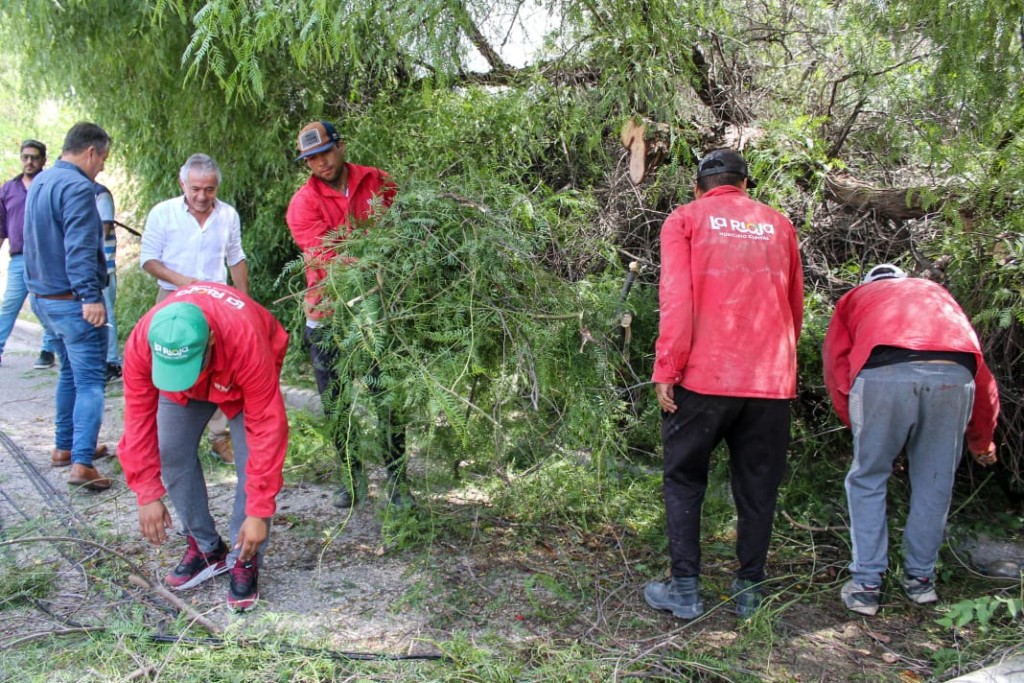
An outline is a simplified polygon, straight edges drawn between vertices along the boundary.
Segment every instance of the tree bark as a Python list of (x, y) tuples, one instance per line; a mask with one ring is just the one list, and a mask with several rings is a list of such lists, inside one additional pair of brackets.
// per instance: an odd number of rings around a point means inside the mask
[(873, 211), (881, 217), (897, 220), (903, 220), (920, 218), (938, 211), (945, 201), (944, 192), (941, 188), (918, 187), (898, 188), (878, 188), (858, 180), (847, 173), (829, 173), (824, 180), (828, 198), (846, 207), (862, 211)]

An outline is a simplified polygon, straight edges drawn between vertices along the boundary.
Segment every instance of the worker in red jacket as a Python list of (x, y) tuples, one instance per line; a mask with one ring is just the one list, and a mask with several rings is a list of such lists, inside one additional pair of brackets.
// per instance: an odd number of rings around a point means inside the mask
[(651, 606), (690, 620), (704, 611), (699, 592), (701, 507), (705, 495), (711, 453), (723, 439), (729, 447), (732, 487), (738, 514), (736, 551), (740, 564), (733, 587), (738, 615), (748, 617), (759, 607), (779, 483), (783, 477), (790, 434), (790, 401), (796, 393), (796, 347), (802, 324), (803, 277), (794, 225), (780, 213), (746, 195), (752, 184), (744, 157), (725, 148), (708, 153), (698, 164), (695, 200), (674, 210), (661, 230), (660, 325), (653, 379), (663, 415), (664, 487), (672, 578), (647, 584), (644, 597)]
[[(268, 311), (231, 286), (209, 282), (199, 282), (180, 288), (148, 312), (135, 327), (126, 344), (124, 358), (125, 430), (117, 451), (129, 486), (137, 495), (141, 535), (154, 544), (163, 544), (173, 523), (161, 497), (167, 493), (189, 544), (183, 559), (164, 581), (173, 589), (183, 590), (230, 570), (228, 605), (240, 611), (252, 607), (258, 599), (258, 567), (266, 545), (276, 496), (282, 485), (282, 471), (288, 440), (288, 425), (278, 379), (289, 340), (286, 331)], [(198, 448), (205, 424), (218, 407), (230, 420), (237, 479), (228, 546), (217, 532), (210, 510)]]
[[(344, 255), (345, 245), (370, 230), (375, 212), (391, 206), (397, 191), (396, 185), (387, 173), (374, 167), (356, 165), (347, 161), (344, 141), (331, 122), (314, 121), (301, 128), (297, 140), (299, 154), (295, 161), (303, 161), (312, 174), (291, 198), (285, 219), (297, 246), (302, 250), (308, 287), (305, 298), (306, 325), (304, 331), (304, 342), (309, 351), (319, 394), (327, 411), (334, 409), (345, 387), (364, 381), (375, 395), (383, 391), (376, 380), (381, 369), (375, 366), (367, 378), (339, 371), (340, 352), (329, 336), (330, 301), (324, 299), (321, 286), (331, 262), (336, 259), (352, 264), (353, 257)], [(388, 408), (378, 416), (382, 429), (382, 449), (388, 476), (386, 494), (390, 505), (404, 510), (414, 505), (407, 483), (406, 425), (402, 415)], [(332, 503), (339, 508), (352, 508), (365, 494), (366, 476), (363, 459), (342, 429), (334, 433), (335, 448), (341, 461), (342, 485), (333, 496)]]
[(896, 456), (906, 451), (912, 494), (903, 537), (904, 570), (903, 589), (910, 600), (921, 605), (937, 601), (934, 569), (951, 500), (954, 475), (961, 458), (965, 434), (968, 447), (979, 464), (986, 467), (997, 461), (993, 436), (999, 409), (998, 386), (986, 365), (976, 333), (959, 305), (941, 284), (910, 277), (894, 264), (881, 264), (871, 269), (862, 283), (838, 300), (823, 346), (825, 382), (839, 418), (853, 431), (853, 461), (845, 483), (848, 501), (853, 555), (850, 570), (853, 578), (841, 588), (842, 601), (850, 610), (870, 616), (878, 613), (881, 597), (881, 579), (888, 561), (887, 484)]

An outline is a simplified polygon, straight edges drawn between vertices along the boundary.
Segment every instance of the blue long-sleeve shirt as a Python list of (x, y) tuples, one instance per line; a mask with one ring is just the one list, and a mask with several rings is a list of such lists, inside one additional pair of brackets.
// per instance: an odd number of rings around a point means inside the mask
[(96, 205), (94, 184), (79, 167), (60, 159), (54, 166), (36, 176), (28, 192), (25, 214), (24, 249), (27, 289), (35, 295), (49, 296), (73, 293), (75, 298), (85, 303), (103, 303), (102, 291), (108, 279), (103, 248), (103, 227)]

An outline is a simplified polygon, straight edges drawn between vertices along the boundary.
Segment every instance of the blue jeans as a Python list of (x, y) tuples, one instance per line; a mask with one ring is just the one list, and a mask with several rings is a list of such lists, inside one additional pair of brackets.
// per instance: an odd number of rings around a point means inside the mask
[(32, 296), (31, 303), (36, 316), (56, 334), (56, 352), (61, 358), (56, 394), (55, 444), (57, 449), (70, 450), (73, 462), (91, 467), (103, 414), (106, 367), (105, 358), (107, 341), (106, 326), (95, 327), (82, 318), (82, 303), (74, 300), (54, 300)]
[(954, 476), (962, 454), (964, 434), (974, 402), (975, 386), (970, 372), (961, 365), (929, 362), (907, 362), (861, 370), (851, 389), (849, 403), (854, 452), (853, 462), (845, 482), (849, 510), (853, 555), (850, 570), (854, 579), (863, 584), (878, 585), (888, 564), (887, 486), (893, 462), (902, 449), (906, 449), (911, 489), (910, 507), (903, 534), (904, 573), (917, 577), (933, 578), (952, 495)]
[[(8, 270), (6, 288), (0, 312), (0, 355), (2, 355), (6, 343), (12, 331), (18, 316), (28, 295), (24, 272), (24, 258), (22, 254), (11, 256)], [(45, 324), (42, 345), (42, 351), (55, 352), (55, 336)]]
[(107, 287), (103, 291), (104, 301), (108, 326), (108, 337), (106, 359), (106, 363), (118, 366), (122, 366), (122, 359), (119, 352), (117, 326), (115, 313), (116, 293), (117, 286), (115, 273), (111, 272), (109, 275), (109, 282)]

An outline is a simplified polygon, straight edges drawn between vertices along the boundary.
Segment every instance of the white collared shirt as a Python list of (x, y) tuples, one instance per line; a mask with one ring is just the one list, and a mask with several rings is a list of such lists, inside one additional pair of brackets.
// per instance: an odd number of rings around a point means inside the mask
[[(141, 245), (140, 265), (152, 260), (160, 261), (165, 267), (189, 277), (227, 284), (227, 267), (232, 267), (246, 259), (241, 243), (240, 217), (232, 206), (218, 199), (202, 227), (189, 212), (184, 195), (157, 204), (148, 215)], [(159, 279), (159, 286), (170, 291), (177, 288), (171, 283)]]

